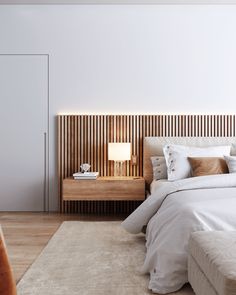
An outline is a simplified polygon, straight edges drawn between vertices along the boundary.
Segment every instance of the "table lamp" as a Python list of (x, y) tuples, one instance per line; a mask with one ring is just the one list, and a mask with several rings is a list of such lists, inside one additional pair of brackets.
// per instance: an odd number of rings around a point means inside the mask
[(111, 160), (115, 162), (114, 169), (114, 176), (123, 176), (125, 175), (124, 168), (124, 162), (130, 160), (131, 158), (131, 143), (108, 143), (108, 160)]

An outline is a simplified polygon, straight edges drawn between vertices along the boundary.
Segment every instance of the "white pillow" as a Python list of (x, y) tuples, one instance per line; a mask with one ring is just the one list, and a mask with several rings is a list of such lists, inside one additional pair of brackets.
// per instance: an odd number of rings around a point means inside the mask
[(225, 155), (230, 155), (231, 146), (223, 146), (203, 147), (205, 148), (197, 147), (186, 146), (180, 145), (169, 144), (164, 146), (163, 150), (166, 161), (167, 167), (168, 180), (173, 181), (186, 178), (191, 176), (191, 167), (189, 162), (187, 158), (190, 157), (222, 157)]
[(152, 159), (151, 160), (153, 169), (153, 178), (154, 180), (167, 179), (167, 170), (166, 161), (164, 157), (162, 156), (154, 156), (150, 158)]
[(236, 157), (234, 156), (224, 156), (226, 162), (228, 167), (229, 173), (236, 173)]

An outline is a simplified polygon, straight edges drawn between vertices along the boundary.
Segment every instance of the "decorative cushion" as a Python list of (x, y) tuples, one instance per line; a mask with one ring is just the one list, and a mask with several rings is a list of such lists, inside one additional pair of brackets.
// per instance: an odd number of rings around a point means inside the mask
[(236, 295), (236, 231), (202, 231), (200, 232), (196, 232), (191, 234), (189, 242), (189, 254), (192, 256), (196, 263), (219, 295)]
[(228, 167), (229, 173), (236, 173), (236, 157), (234, 156), (224, 156), (226, 162)]
[(191, 176), (191, 167), (189, 162), (187, 158), (190, 157), (222, 157), (225, 155), (230, 155), (231, 146), (221, 146), (205, 147), (205, 148), (186, 146), (169, 144), (164, 146), (163, 150), (166, 161), (167, 167), (168, 180), (173, 181), (186, 178)]
[(196, 137), (163, 137), (161, 136), (155, 137), (144, 137), (143, 144), (144, 144), (143, 149), (143, 175), (147, 184), (150, 185), (153, 180), (153, 172), (151, 160), (151, 156), (163, 156), (163, 147), (166, 145), (173, 144), (189, 146), (203, 147), (220, 146), (224, 146), (231, 145), (231, 150), (230, 155), (236, 155), (236, 137)]
[(153, 170), (153, 178), (154, 180), (167, 179), (167, 168), (165, 158), (160, 156), (153, 156), (155, 157), (151, 157), (151, 159)]
[(200, 176), (218, 174), (222, 174), (227, 173), (229, 172), (228, 167), (225, 160), (223, 158), (217, 157), (195, 157), (197, 158), (188, 157), (192, 170), (192, 176), (197, 177), (195, 176)]

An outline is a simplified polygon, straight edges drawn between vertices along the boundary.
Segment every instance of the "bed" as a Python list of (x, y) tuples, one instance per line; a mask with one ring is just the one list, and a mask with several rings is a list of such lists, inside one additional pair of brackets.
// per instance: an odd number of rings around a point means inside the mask
[(151, 185), (151, 194), (121, 225), (128, 231), (135, 234), (141, 232), (146, 226), (146, 245), (147, 251), (142, 270), (145, 273), (150, 273), (149, 289), (156, 293), (165, 294), (176, 291), (182, 287), (187, 281), (187, 264), (188, 242), (191, 232), (198, 231), (225, 230), (236, 230), (236, 216), (235, 212), (236, 204), (236, 174), (234, 173), (201, 176), (197, 177), (189, 177), (172, 181), (162, 180), (152, 181), (152, 166), (150, 157), (155, 156), (163, 156), (163, 146), (174, 144), (196, 147), (211, 147), (230, 146), (230, 154), (235, 155), (236, 138), (228, 137), (201, 138), (199, 137), (192, 138), (188, 137), (183, 138), (171, 137), (146, 137), (144, 141), (144, 177), (148, 185)]

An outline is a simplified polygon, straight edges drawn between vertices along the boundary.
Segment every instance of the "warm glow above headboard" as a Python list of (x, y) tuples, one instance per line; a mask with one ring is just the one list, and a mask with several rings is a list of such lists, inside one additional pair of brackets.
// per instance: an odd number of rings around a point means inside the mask
[[(236, 136), (235, 115), (60, 115), (58, 118), (58, 157), (59, 183), (64, 178), (70, 176), (73, 172), (78, 171), (81, 163), (90, 162), (92, 171), (99, 171), (100, 175), (105, 176), (113, 175), (114, 165), (114, 161), (108, 161), (108, 142), (131, 142), (131, 153), (137, 156), (137, 165), (132, 165), (131, 161), (126, 162), (126, 174), (134, 176), (143, 176), (143, 138), (149, 136), (174, 136), (181, 137), (190, 136), (194, 137), (205, 136), (209, 137), (224, 136)], [(60, 197), (61, 209), (67, 212), (79, 212), (82, 210), (78, 202), (73, 203), (64, 208)]]

